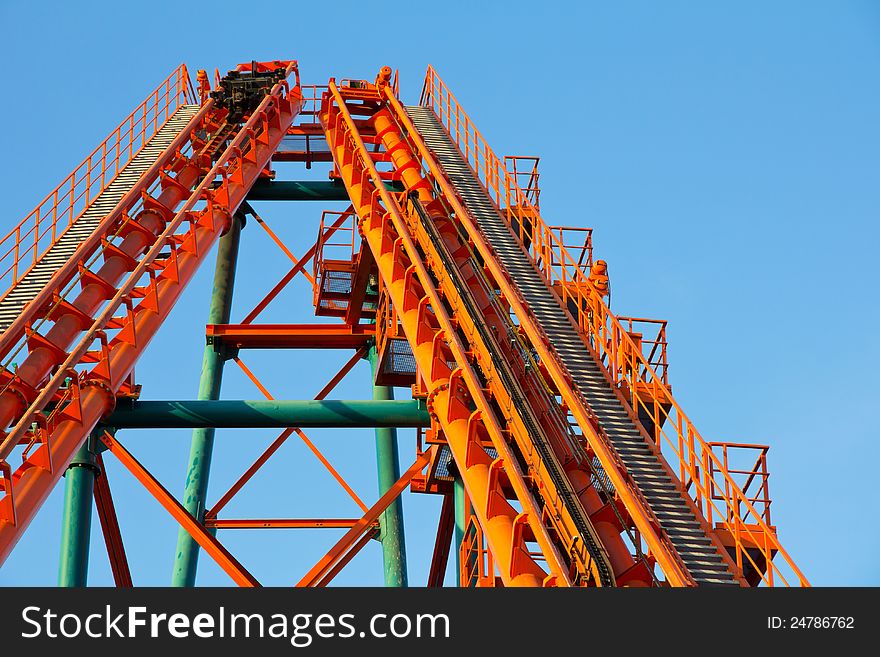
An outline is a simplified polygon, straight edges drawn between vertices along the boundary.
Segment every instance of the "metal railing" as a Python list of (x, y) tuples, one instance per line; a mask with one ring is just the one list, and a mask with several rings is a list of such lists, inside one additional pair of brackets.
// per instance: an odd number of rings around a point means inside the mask
[(353, 212), (349, 211), (344, 212), (324, 210), (321, 217), (313, 262), (313, 275), (316, 281), (320, 279), (322, 273), (327, 267), (328, 262), (338, 265), (343, 264), (349, 269), (354, 267), (358, 248), (357, 217)]
[[(646, 367), (652, 369), (664, 384), (668, 385), (667, 339), (666, 333), (667, 321), (653, 319), (618, 316), (617, 318), (626, 328), (636, 346), (640, 348), (646, 362)], [(644, 379), (647, 373), (643, 371), (638, 374), (638, 379)]]
[[(767, 454), (769, 447), (765, 445), (732, 443), (726, 442), (711, 442), (709, 445), (723, 464), (726, 472), (739, 484), (749, 503), (759, 512), (764, 521), (771, 526), (770, 509), (772, 501), (769, 492), (769, 474), (767, 464)], [(709, 480), (714, 487), (712, 493), (713, 499), (721, 500), (731, 498), (728, 489), (729, 484), (726, 478), (720, 476), (716, 481), (716, 475), (721, 474), (715, 469), (714, 462), (710, 462)], [(729, 512), (742, 516), (742, 510), (730, 508)]]
[(185, 65), (181, 64), (54, 189), (17, 225), (0, 240), (0, 298), (16, 285), (41, 257), (50, 249), (65, 230), (74, 223), (88, 206), (132, 159), (180, 105), (198, 102)]
[[(197, 230), (219, 234), (218, 215), (232, 216), (228, 208), (231, 190), (251, 183), (244, 179), (244, 167), (264, 145), (266, 137), (282, 107), (280, 99), (293, 94), (286, 80), (277, 83), (196, 186), (183, 206), (170, 218), (131, 271), (114, 287), (115, 293), (97, 312), (74, 346), (66, 350), (66, 357), (40, 387), (33, 401), (0, 441), (0, 488), (5, 494), (0, 500), (0, 517), (16, 525), (13, 497), (17, 473), (36, 465), (53, 472), (51, 440), (62, 422), (83, 422), (82, 392), (102, 376), (89, 377), (99, 366), (105, 368), (106, 388), (111, 393), (123, 382), (111, 379), (111, 348), (127, 341), (118, 334), (108, 335), (126, 325), (133, 326), (137, 300), (156, 304), (156, 313), (167, 314), (171, 307), (161, 298), (169, 288), (159, 284), (170, 279), (155, 272), (173, 268), (175, 285), (181, 285), (178, 254), (185, 250), (199, 251)], [(56, 293), (53, 309), (63, 302), (71, 307), (84, 279), (98, 269), (96, 264), (103, 254), (98, 250), (82, 265), (77, 276)], [(130, 201), (125, 220), (117, 231), (104, 238), (103, 249), (115, 247), (126, 224), (144, 208), (144, 198), (158, 198), (163, 179), (158, 176), (137, 201)], [(192, 156), (193, 144), (188, 132), (178, 136), (177, 152), (182, 159)], [(0, 373), (12, 371), (11, 359), (27, 347), (22, 340), (0, 366)], [(51, 310), (28, 331), (32, 339), (51, 322)], [(9, 460), (18, 448), (23, 465), (13, 472)], [(45, 462), (26, 464), (39, 449), (45, 456)], [(0, 390), (1, 395), (14, 389), (11, 379)], [(180, 66), (181, 82), (189, 85), (185, 67)], [(193, 120), (200, 120), (210, 106), (206, 104)]]
[(553, 273), (553, 280), (559, 280), (564, 275), (560, 272), (556, 272), (554, 268), (561, 268), (567, 265), (562, 253), (566, 252), (575, 260), (576, 264), (587, 276), (593, 263), (592, 229), (583, 227), (557, 226), (550, 226), (549, 229), (556, 238), (550, 241), (551, 247), (550, 251), (551, 259), (549, 266)]
[(504, 156), (505, 168), (520, 189), (522, 189), (526, 197), (536, 210), (540, 210), (540, 193), (539, 180), (540, 176), (538, 166), (540, 158), (533, 156)]
[(303, 99), (302, 109), (299, 115), (299, 119), (298, 123), (311, 122), (317, 123), (320, 112), (321, 103), (323, 96), (327, 91), (328, 85), (302, 85)]
[(474, 516), (469, 516), (466, 527), (459, 549), (459, 559), (461, 566), (459, 577), (459, 586), (467, 588), (491, 586), (495, 586), (495, 573), (492, 555), (488, 549), (482, 529)]
[[(728, 531), (734, 543), (732, 558), (742, 573), (747, 562), (761, 575), (764, 584), (808, 585), (808, 581), (779, 542), (774, 529), (770, 527), (671, 395), (662, 375), (656, 372), (621, 322), (610, 310), (578, 262), (544, 221), (504, 165), (504, 161), (495, 154), (433, 68), (429, 66), (419, 104), (432, 108), (510, 227), (519, 236), (550, 285), (558, 282), (563, 303), (576, 309), (580, 328), (617, 387), (625, 396), (636, 418), (640, 409), (654, 419), (652, 438), (665, 454), (678, 464), (679, 477), (698, 508), (710, 523), (717, 520), (720, 527)], [(550, 267), (556, 257), (561, 266)], [(774, 554), (782, 564), (772, 562)]]

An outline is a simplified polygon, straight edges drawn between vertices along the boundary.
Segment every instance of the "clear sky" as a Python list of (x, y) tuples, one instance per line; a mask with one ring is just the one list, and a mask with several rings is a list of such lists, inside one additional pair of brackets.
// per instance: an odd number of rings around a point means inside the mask
[[(56, 184), (177, 64), (224, 71), (249, 59), (299, 59), (304, 83), (325, 84), (329, 77), (372, 79), (383, 64), (400, 69), (402, 96), (417, 101), (427, 63), (435, 66), (498, 153), (541, 155), (542, 211), (550, 224), (593, 226), (597, 256), (609, 261), (617, 313), (669, 319), (670, 379), (677, 399), (707, 439), (769, 443), (773, 516), (782, 541), (809, 579), (817, 585), (880, 584), (875, 474), (880, 455), (878, 440), (877, 222), (880, 164), (880, 4), (865, 1), (595, 2), (507, 2), (385, 3), (371, 2), (39, 3), (0, 1), (0, 58), (4, 63), (0, 125), (4, 126), (4, 157), (0, 163), (0, 228), (6, 232)], [(229, 517), (355, 516), (358, 509), (293, 439), (229, 509)], [(196, 397), (211, 273), (204, 267), (136, 370), (146, 400)], [(177, 531), (172, 519), (109, 456), (110, 476), (136, 585), (168, 583)], [(332, 530), (228, 532), (220, 538), (263, 583), (293, 584), (340, 534)], [(52, 584), (56, 581), (61, 503), (59, 486), (0, 573), (0, 584)], [(311, 398), (348, 354), (245, 354), (246, 360), (278, 398)], [(253, 223), (245, 230), (233, 319), (240, 319), (286, 269), (263, 233)], [(377, 496), (371, 432), (309, 432), (368, 504)], [(183, 489), (189, 432), (133, 431), (118, 436), (173, 492)], [(218, 435), (210, 498), (214, 501), (274, 436), (268, 431), (221, 431)], [(407, 494), (405, 500), (410, 582), (425, 584), (440, 500)], [(258, 205), (266, 220), (300, 253), (315, 239), (321, 205)], [(263, 315), (266, 321), (310, 321), (311, 291), (301, 280)], [(380, 550), (374, 543), (339, 576), (338, 583), (382, 583)], [(333, 396), (363, 399), (369, 395), (367, 366), (362, 363)], [(90, 577), (95, 585), (112, 582), (95, 520)], [(257, 390), (230, 367), (223, 389), (226, 398), (259, 398)], [(229, 584), (227, 577), (203, 555), (198, 583)], [(324, 176), (325, 171), (279, 168), (279, 177)], [(401, 433), (402, 461), (412, 460), (413, 436)]]

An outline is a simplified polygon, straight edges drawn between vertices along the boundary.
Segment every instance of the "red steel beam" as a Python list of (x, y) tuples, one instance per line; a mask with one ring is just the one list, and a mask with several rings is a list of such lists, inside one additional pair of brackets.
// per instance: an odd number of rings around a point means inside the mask
[(283, 150), (279, 149), (272, 155), (272, 160), (276, 162), (333, 162), (332, 153), (321, 151), (313, 151), (309, 152), (293, 150)]
[(332, 580), (360, 551), (371, 539), (375, 537), (377, 530), (371, 530), (364, 534), (345, 554), (319, 581), (315, 583), (314, 587), (326, 587)]
[[(293, 266), (279, 281), (273, 288), (254, 308), (245, 318), (242, 323), (249, 324), (267, 307), (298, 273), (305, 272), (305, 267), (314, 257), (318, 246), (316, 242), (301, 256)], [(345, 222), (346, 215), (342, 214), (327, 231), (326, 237), (332, 234)]]
[[(298, 260), (277, 235), (254, 209), (250, 207), (250, 212), (259, 226), (265, 231), (277, 246), (281, 249), (294, 265), (298, 264)], [(308, 271), (302, 270), (302, 274), (314, 285), (315, 282), (313, 277)]]
[(95, 503), (115, 583), (118, 588), (131, 588), (133, 584), (129, 567), (110, 489), (105, 466), (101, 453), (95, 455), (96, 464), (99, 470), (99, 475), (95, 478), (94, 495)]
[(221, 343), (229, 347), (244, 349), (356, 349), (364, 347), (375, 335), (375, 327), (371, 325), (319, 324), (251, 324), (229, 324), (207, 325), (206, 334), (209, 342), (216, 345)]
[(433, 555), (428, 578), (427, 587), (442, 587), (448, 560), (455, 522), (454, 511), (454, 501), (452, 493), (443, 496), (443, 502), (440, 513)]

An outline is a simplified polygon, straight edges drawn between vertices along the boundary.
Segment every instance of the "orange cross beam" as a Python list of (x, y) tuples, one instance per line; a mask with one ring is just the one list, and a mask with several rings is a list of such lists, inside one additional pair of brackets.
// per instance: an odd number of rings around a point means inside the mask
[(208, 342), (216, 347), (221, 344), (228, 347), (242, 349), (357, 349), (366, 346), (375, 335), (375, 327), (370, 325), (322, 324), (251, 324), (230, 324), (208, 325), (206, 331)]
[(327, 576), (338, 572), (337, 566), (341, 560), (349, 561), (352, 556), (351, 552), (365, 544), (364, 535), (377, 520), (389, 505), (395, 500), (414, 477), (430, 462), (433, 450), (437, 447), (431, 449), (419, 455), (411, 466), (398, 480), (365, 514), (313, 568), (301, 579), (296, 587), (322, 586), (328, 582)]
[[(357, 519), (245, 519), (226, 519), (206, 518), (205, 527), (219, 529), (312, 529), (316, 528), (335, 529), (350, 529), (361, 521)], [(378, 530), (379, 526), (378, 521), (372, 524), (372, 528)]]
[[(351, 497), (363, 510), (367, 508), (351, 487), (317, 447), (300, 428), (288, 428), (280, 435), (218, 503), (210, 512), (211, 516), (234, 495), (292, 433), (296, 433), (310, 450)], [(275, 399), (259, 380), (238, 357), (233, 359), (248, 377), (269, 400)], [(344, 375), (342, 371), (348, 371), (353, 364), (362, 357), (360, 349), (326, 387), (318, 394), (323, 397)]]
[(260, 586), (258, 582), (213, 535), (186, 510), (143, 465), (114, 438), (105, 432), (101, 439), (106, 446), (129, 471), (181, 525), (193, 538), (238, 585), (252, 587)]
[[(243, 320), (243, 324), (250, 324), (277, 296), (297, 274), (301, 272), (306, 273), (305, 267), (314, 256), (317, 250), (317, 243), (315, 243), (297, 260), (293, 266), (279, 281), (273, 288), (254, 308)], [(330, 235), (338, 229), (343, 224), (348, 215), (342, 214), (327, 230), (326, 236)]]
[(115, 583), (118, 588), (132, 588), (132, 580), (126, 555), (107, 477), (107, 472), (104, 466), (102, 455), (99, 453), (95, 455), (95, 461), (100, 473), (95, 480), (94, 493), (95, 503), (106, 546)]

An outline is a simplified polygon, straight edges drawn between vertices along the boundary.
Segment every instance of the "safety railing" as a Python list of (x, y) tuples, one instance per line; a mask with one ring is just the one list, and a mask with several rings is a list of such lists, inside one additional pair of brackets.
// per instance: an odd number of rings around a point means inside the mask
[[(679, 477), (710, 526), (717, 520), (719, 529), (727, 530), (734, 543), (732, 557), (741, 573), (748, 562), (759, 574), (766, 585), (808, 585), (806, 578), (779, 542), (774, 529), (770, 527), (671, 395), (663, 377), (655, 371), (620, 320), (612, 313), (583, 270), (546, 223), (469, 118), (433, 68), (428, 67), (420, 104), (431, 107), (466, 159), (500, 212), (525, 245), (550, 284), (561, 283), (556, 288), (569, 308), (575, 308), (580, 327), (616, 385), (628, 401), (635, 417), (641, 410), (653, 418), (653, 439), (667, 457), (678, 464)], [(559, 258), (561, 266), (551, 269), (552, 254)]]
[(377, 304), (375, 323), (376, 352), (380, 354), (384, 353), (389, 341), (395, 339), (400, 339), (402, 331), (397, 314), (392, 303), (389, 295), (384, 285), (380, 285), (380, 291)]
[(593, 262), (592, 229), (583, 227), (554, 226), (548, 228), (555, 238), (550, 241), (550, 252), (551, 260), (549, 264), (553, 280), (560, 280), (563, 275), (561, 271), (557, 272), (556, 268), (565, 268), (565, 259), (562, 254), (567, 252), (581, 271), (588, 275)]
[(324, 210), (320, 222), (313, 263), (313, 275), (316, 280), (320, 279), (320, 274), (325, 270), (327, 263), (344, 263), (352, 267), (356, 259), (357, 247), (357, 216), (349, 211), (343, 212)]
[[(99, 271), (107, 249), (119, 249), (135, 220), (146, 208), (144, 198), (154, 199), (160, 196), (164, 179), (161, 175), (146, 176), (137, 196), (130, 194), (121, 201), (124, 205), (118, 210), (114, 225), (98, 244), (103, 246), (86, 255), (69, 278), (62, 276), (63, 283), (58, 284), (47, 310), (30, 319), (28, 329), (13, 333), (14, 326), (7, 330), (0, 345), (0, 396), (18, 385), (13, 376), (19, 362), (25, 358), (29, 348), (29, 341), (48, 333), (54, 323), (54, 314), (61, 305), (71, 306), (88, 278), (94, 272)], [(65, 397), (72, 395), (67, 385), (76, 385), (78, 372), (71, 370), (67, 380), (59, 386)], [(183, 157), (191, 157), (193, 153), (193, 142), (187, 136), (178, 150)], [(7, 457), (7, 452), (0, 448), (0, 459)], [(2, 444), (7, 445), (8, 435)], [(76, 367), (82, 367), (83, 363), (78, 363)], [(23, 458), (27, 455), (26, 449)]]
[(523, 191), (526, 197), (535, 209), (540, 210), (540, 192), (539, 181), (540, 175), (538, 169), (539, 158), (534, 156), (504, 156), (505, 168), (519, 188)]
[(328, 89), (327, 85), (302, 85), (303, 95), (303, 108), (299, 115), (298, 123), (309, 122), (318, 122), (322, 98)]
[[(770, 515), (771, 499), (769, 492), (769, 473), (767, 465), (767, 454), (769, 447), (765, 445), (718, 442), (712, 442), (708, 444), (718, 456), (728, 474), (737, 482), (750, 504), (759, 512), (765, 523), (772, 526)], [(714, 488), (712, 492), (713, 499), (723, 500), (731, 497), (728, 487), (728, 481), (714, 468), (714, 462), (710, 462), (709, 478)], [(742, 510), (738, 508), (727, 510), (743, 517)]]
[[(10, 517), (15, 508), (12, 502), (14, 477), (10, 467), (11, 454), (18, 449), (23, 463), (42, 446), (49, 455), (49, 443), (54, 431), (63, 422), (83, 418), (82, 391), (101, 377), (90, 378), (99, 365), (109, 374), (111, 348), (125, 341), (118, 332), (124, 325), (131, 327), (139, 303), (156, 303), (154, 313), (167, 313), (169, 309), (160, 295), (160, 283), (168, 279), (159, 275), (167, 269), (174, 270), (173, 279), (179, 284), (179, 253), (186, 251), (198, 252), (199, 232), (209, 229), (213, 234), (219, 231), (218, 215), (232, 216), (228, 207), (231, 190), (251, 183), (243, 179), (245, 167), (264, 144), (268, 133), (284, 106), (280, 99), (294, 95), (285, 79), (276, 85), (216, 160), (184, 204), (170, 219), (124, 280), (114, 286), (114, 294), (96, 313), (91, 325), (66, 353), (65, 360), (56, 367), (48, 381), (43, 383), (27, 410), (0, 440), (0, 490), (6, 493), (0, 500), (0, 517)], [(52, 323), (52, 315), (61, 304), (74, 309), (75, 299), (87, 280), (94, 281), (103, 252), (98, 251), (82, 264), (76, 276), (58, 291), (51, 307), (44, 317), (35, 321), (27, 333), (31, 340), (41, 337)], [(118, 228), (104, 239), (103, 254), (113, 247), (119, 252), (120, 243), (145, 207), (145, 200), (158, 198), (164, 178), (158, 177), (126, 211)], [(0, 395), (10, 392), (16, 384), (7, 374), (15, 369), (12, 360), (26, 348), (22, 339), (0, 365), (0, 371), (6, 380), (0, 388)], [(194, 142), (187, 136), (178, 149), (181, 159), (191, 158)], [(110, 390), (122, 383), (108, 378), (105, 387)], [(189, 85), (185, 67), (181, 66), (182, 82)], [(43, 467), (52, 470), (50, 459)], [(136, 344), (133, 330), (130, 344)]]
[(470, 516), (467, 521), (467, 525), (459, 549), (459, 561), (461, 566), (459, 574), (459, 586), (467, 588), (494, 586), (495, 574), (492, 554), (487, 548), (481, 527), (474, 516)]
[(313, 301), (318, 315), (344, 315), (348, 308), (352, 291), (353, 278), (357, 265), (357, 251), (359, 242), (357, 231), (357, 216), (352, 212), (323, 211), (320, 223), (313, 261)]
[[(624, 325), (636, 345), (641, 351), (648, 367), (652, 369), (664, 384), (668, 384), (667, 338), (666, 332), (667, 322), (663, 320), (618, 316), (618, 320)], [(644, 379), (647, 372), (639, 372), (638, 379)]]
[(185, 65), (181, 64), (104, 140), (53, 190), (18, 224), (0, 240), (0, 298), (19, 282), (30, 269), (55, 242), (68, 226), (74, 223), (82, 213), (181, 105), (198, 102)]

